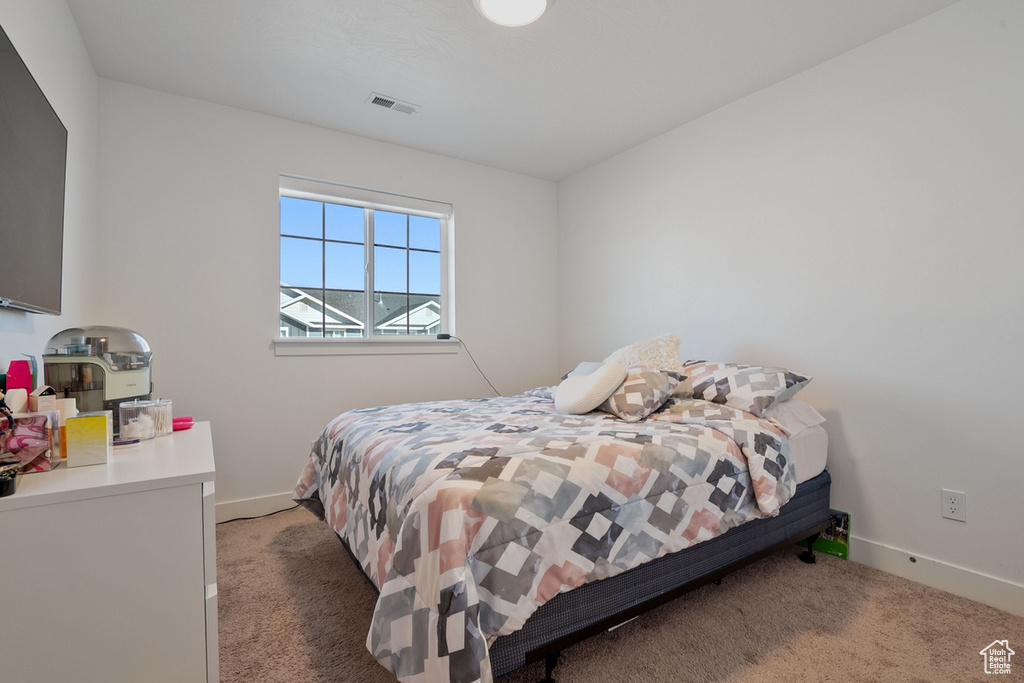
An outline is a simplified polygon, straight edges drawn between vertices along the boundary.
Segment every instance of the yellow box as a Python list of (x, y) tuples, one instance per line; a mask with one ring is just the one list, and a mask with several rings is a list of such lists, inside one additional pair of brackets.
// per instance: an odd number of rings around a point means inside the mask
[(106, 463), (113, 450), (113, 426), (112, 411), (101, 411), (80, 413), (76, 416), (66, 418), (65, 425), (67, 466), (72, 467)]

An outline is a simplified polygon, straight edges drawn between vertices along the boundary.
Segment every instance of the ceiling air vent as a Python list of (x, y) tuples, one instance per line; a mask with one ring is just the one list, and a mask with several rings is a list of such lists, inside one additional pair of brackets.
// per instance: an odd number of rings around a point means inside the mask
[(371, 93), (365, 102), (405, 114), (412, 114), (418, 112), (420, 107), (414, 104), (376, 93)]

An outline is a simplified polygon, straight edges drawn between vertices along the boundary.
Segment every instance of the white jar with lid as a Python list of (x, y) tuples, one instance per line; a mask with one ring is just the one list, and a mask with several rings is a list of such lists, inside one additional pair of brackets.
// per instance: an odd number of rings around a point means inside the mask
[(121, 438), (153, 439), (156, 435), (154, 414), (156, 404), (152, 401), (141, 401), (136, 400), (119, 404), (120, 434)]

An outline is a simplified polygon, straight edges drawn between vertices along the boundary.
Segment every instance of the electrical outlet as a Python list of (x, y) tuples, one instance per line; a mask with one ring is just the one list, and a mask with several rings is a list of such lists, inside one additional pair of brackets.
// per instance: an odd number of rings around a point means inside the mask
[(943, 518), (966, 522), (966, 493), (943, 489), (942, 492), (942, 506), (941, 510)]

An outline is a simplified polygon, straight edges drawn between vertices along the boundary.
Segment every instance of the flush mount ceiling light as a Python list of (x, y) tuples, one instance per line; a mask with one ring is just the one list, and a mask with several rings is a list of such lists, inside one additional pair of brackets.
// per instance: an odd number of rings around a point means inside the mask
[(510, 27), (524, 26), (533, 22), (540, 18), (547, 8), (548, 0), (473, 0), (473, 4), (484, 17), (497, 24)]

